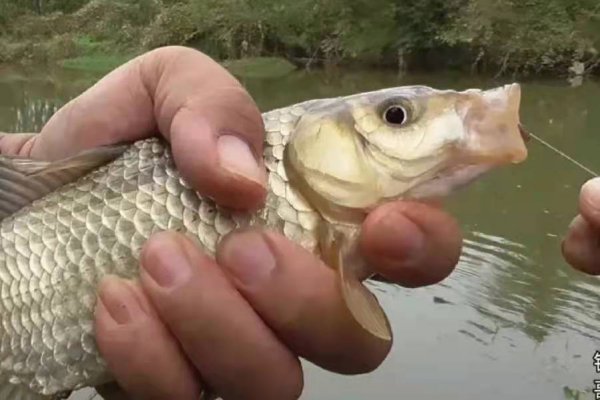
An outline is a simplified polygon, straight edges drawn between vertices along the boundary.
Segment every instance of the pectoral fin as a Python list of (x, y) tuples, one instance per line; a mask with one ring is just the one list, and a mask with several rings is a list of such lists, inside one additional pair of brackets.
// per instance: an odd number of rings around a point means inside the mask
[(352, 241), (350, 236), (341, 231), (336, 231), (331, 228), (327, 228), (323, 233), (321, 244), (325, 262), (337, 271), (344, 302), (355, 319), (364, 329), (380, 339), (388, 341), (392, 340), (392, 334), (388, 319), (377, 299), (361, 282), (359, 277), (365, 275), (365, 266), (361, 262), (356, 250), (349, 245)]

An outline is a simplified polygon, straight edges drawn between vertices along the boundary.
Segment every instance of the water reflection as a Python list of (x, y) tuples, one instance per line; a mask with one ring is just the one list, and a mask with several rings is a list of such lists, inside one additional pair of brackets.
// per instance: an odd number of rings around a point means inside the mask
[(60, 70), (25, 70), (17, 68), (0, 67), (0, 127), (0, 131), (13, 132), (38, 132), (53, 114), (64, 104), (97, 81), (99, 77), (92, 74), (74, 74), (68, 71)]
[(39, 99), (25, 99), (21, 106), (17, 106), (15, 114), (16, 120), (9, 131), (16, 132), (39, 132), (41, 129), (50, 118), (63, 104), (57, 100)]
[[(543, 398), (564, 400), (565, 387), (582, 389), (591, 385), (594, 378), (590, 357), (600, 338), (600, 293), (597, 280), (572, 271), (560, 257), (560, 239), (575, 212), (579, 187), (589, 177), (586, 173), (541, 145), (531, 141), (529, 159), (526, 164), (496, 171), (447, 202), (448, 210), (461, 221), (465, 236), (464, 250), (457, 270), (447, 281), (433, 287), (410, 290), (379, 282), (369, 283), (390, 315), (396, 338), (394, 350), (382, 368), (369, 376), (348, 378), (328, 374), (307, 363), (307, 399), (345, 398), (352, 399), (374, 398), (391, 399), (405, 393), (412, 399), (450, 398), (471, 399)], [(600, 123), (600, 84), (586, 80), (575, 88), (565, 81), (532, 81), (524, 83), (522, 117), (527, 128), (594, 170), (600, 170), (598, 127)], [(269, 109), (312, 98), (332, 96), (402, 84), (426, 84), (439, 87), (488, 87), (507, 82), (456, 75), (407, 75), (400, 77), (393, 73), (356, 71), (343, 73), (334, 70), (317, 73), (300, 72), (280, 79), (243, 80), (262, 109)], [(55, 110), (97, 80), (95, 76), (43, 71), (29, 74), (0, 71), (0, 131), (38, 131)], [(446, 367), (440, 364), (440, 359), (446, 360)], [(433, 388), (432, 381), (441, 383)]]
[(49, 119), (64, 103), (64, 99), (42, 97), (37, 93), (31, 91), (27, 88), (11, 88), (10, 92), (3, 87), (7, 85), (0, 82), (0, 91), (3, 95), (5, 102), (9, 97), (12, 103), (0, 105), (0, 120), (2, 123), (0, 130), (10, 132), (39, 132), (44, 125)]
[[(474, 239), (466, 239), (464, 252), (459, 270), (464, 274), (474, 275), (483, 273), (468, 290), (469, 304), (484, 317), (500, 327), (512, 327), (520, 329), (534, 341), (540, 343), (554, 330), (573, 331), (598, 340), (598, 324), (593, 317), (594, 311), (600, 303), (598, 286), (570, 276), (561, 268), (549, 268), (542, 262), (537, 262), (526, 255), (527, 249), (523, 244), (513, 242), (500, 237), (473, 232)], [(467, 277), (461, 277), (462, 281), (467, 281)]]

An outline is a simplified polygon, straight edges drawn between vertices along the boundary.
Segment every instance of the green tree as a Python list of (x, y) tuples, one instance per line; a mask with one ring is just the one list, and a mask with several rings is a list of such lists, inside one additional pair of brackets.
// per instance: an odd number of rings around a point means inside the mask
[[(356, 62), (390, 66), (400, 60), (408, 60), (411, 67), (418, 68), (432, 58), (438, 66), (469, 66), (503, 72), (518, 72), (565, 71), (575, 61), (583, 61), (589, 69), (600, 63), (600, 3), (596, 0), (427, 0), (417, 2), (405, 0), (237, 0), (0, 0), (0, 36), (11, 37), (5, 41), (12, 45), (28, 40), (38, 47), (56, 33), (77, 36), (143, 50), (165, 45), (178, 44), (197, 46), (216, 58), (231, 58), (278, 55), (305, 62), (335, 63)], [(27, 51), (10, 54), (31, 54)]]

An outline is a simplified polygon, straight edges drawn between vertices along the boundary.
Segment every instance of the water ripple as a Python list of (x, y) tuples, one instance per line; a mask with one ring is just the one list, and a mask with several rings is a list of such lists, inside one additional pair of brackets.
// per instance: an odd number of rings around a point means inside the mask
[[(590, 281), (573, 274), (567, 269), (548, 265), (542, 260), (533, 259), (527, 246), (504, 237), (481, 232), (472, 232), (465, 238), (463, 251), (457, 270), (446, 282), (447, 287), (454, 292), (459, 301), (475, 309), (483, 319), (476, 322), (468, 321), (471, 325), (512, 327), (520, 330), (534, 339), (539, 341), (555, 330), (575, 332), (594, 338), (600, 330), (600, 288), (594, 281)], [(471, 328), (468, 335), (476, 334), (480, 338)]]

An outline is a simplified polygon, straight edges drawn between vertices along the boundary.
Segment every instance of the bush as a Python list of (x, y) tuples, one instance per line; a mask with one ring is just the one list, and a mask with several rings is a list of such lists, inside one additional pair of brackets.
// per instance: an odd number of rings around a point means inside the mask
[(168, 7), (164, 8), (144, 32), (142, 42), (143, 47), (149, 49), (169, 45), (182, 45), (187, 43), (198, 30), (200, 25), (199, 19), (195, 14), (191, 13), (189, 4), (181, 2), (176, 2)]
[(600, 10), (592, 1), (548, 0), (524, 0), (517, 2), (506, 0), (469, 0), (467, 6), (460, 11), (448, 30), (442, 34), (443, 41), (448, 44), (468, 47), (478, 54), (480, 61), (486, 61), (494, 65), (499, 65), (501, 69), (526, 72), (537, 72), (559, 68), (565, 70), (574, 60), (586, 60), (591, 61), (597, 56), (596, 51), (600, 38), (597, 20)]
[[(589, 67), (600, 63), (600, 8), (595, 0), (392, 0), (278, 0), (0, 0), (0, 38), (13, 45), (1, 59), (41, 59), (71, 52), (66, 40), (61, 44), (47, 44), (55, 35), (72, 38), (78, 55), (87, 55), (91, 52), (129, 53), (169, 45), (187, 45), (198, 47), (217, 59), (234, 59), (248, 57), (283, 56), (295, 61), (309, 63), (366, 63), (380, 65), (394, 65), (407, 61), (409, 66), (422, 67), (428, 62), (437, 66), (458, 66), (507, 72), (566, 71), (574, 60), (582, 61)], [(44, 53), (32, 56), (31, 51)]]

